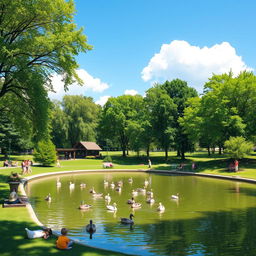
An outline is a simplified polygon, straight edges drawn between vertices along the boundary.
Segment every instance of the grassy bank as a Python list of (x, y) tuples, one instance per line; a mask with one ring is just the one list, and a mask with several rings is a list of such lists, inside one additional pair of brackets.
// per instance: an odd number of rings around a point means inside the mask
[[(59, 251), (54, 247), (55, 241), (55, 237), (49, 240), (37, 239), (31, 240), (25, 239), (24, 227), (28, 227), (33, 229), (37, 228), (31, 219), (26, 208), (1, 208), (0, 215), (1, 228), (0, 231), (1, 240), (0, 249), (0, 254), (4, 256), (19, 255), (76, 255), (81, 256), (88, 255), (92, 256), (105, 255), (122, 255), (124, 254), (112, 253), (77, 245), (70, 251)], [(209, 157), (204, 152), (188, 154), (186, 160), (182, 161), (176, 157), (174, 152), (170, 152), (170, 157), (166, 163), (162, 152), (153, 152), (150, 157), (152, 164), (152, 168), (159, 170), (163, 169), (170, 170), (181, 163), (185, 164), (184, 171), (191, 171), (191, 163), (195, 161), (198, 167), (196, 172), (215, 174), (230, 175), (256, 179), (256, 155), (254, 154), (240, 162), (240, 171), (238, 173), (228, 172), (228, 157), (216, 154)], [(82, 160), (73, 160), (61, 161), (61, 168), (55, 167), (47, 167), (33, 166), (33, 175), (48, 172), (89, 169), (102, 169), (102, 160), (96, 159), (84, 159)], [(147, 156), (139, 156), (131, 153), (127, 158), (121, 158), (121, 152), (109, 152), (105, 154), (111, 155), (114, 165), (114, 169), (147, 169)], [(0, 198), (7, 198), (9, 194), (9, 188), (6, 179), (12, 170), (20, 172), (21, 168), (5, 168), (0, 170)], [(18, 160), (27, 159), (31, 156), (12, 156), (11, 160)]]

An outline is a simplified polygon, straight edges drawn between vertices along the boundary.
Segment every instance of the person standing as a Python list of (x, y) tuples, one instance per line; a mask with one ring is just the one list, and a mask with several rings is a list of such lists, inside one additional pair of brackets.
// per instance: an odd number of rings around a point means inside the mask
[(239, 163), (238, 160), (235, 160), (234, 162), (235, 168), (235, 172), (238, 172), (239, 167)]
[(148, 159), (148, 168), (152, 169), (151, 168), (152, 166), (151, 161), (152, 160)]

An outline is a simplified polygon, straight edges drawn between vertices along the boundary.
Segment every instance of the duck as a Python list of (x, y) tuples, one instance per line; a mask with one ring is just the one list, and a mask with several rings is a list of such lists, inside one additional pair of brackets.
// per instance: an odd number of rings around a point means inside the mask
[(69, 187), (70, 189), (74, 189), (75, 188), (75, 184), (70, 181)]
[(103, 193), (95, 193), (91, 195), (95, 198), (99, 198), (103, 196)]
[(177, 195), (171, 195), (171, 198), (177, 200), (179, 199), (179, 193), (175, 194)]
[(86, 227), (86, 231), (89, 233), (94, 233), (96, 230), (96, 225), (92, 223), (92, 220), (90, 220), (90, 222)]
[(96, 190), (95, 192), (94, 187), (91, 187), (93, 188), (89, 190), (90, 193), (95, 194), (96, 194)]
[(142, 204), (141, 206), (141, 203), (136, 203), (135, 201), (132, 205), (131, 203), (131, 208), (135, 208), (133, 209), (137, 208), (141, 208)]
[(105, 180), (103, 182), (105, 186), (108, 186), (109, 182)]
[(85, 188), (86, 186), (86, 184), (85, 183), (81, 183), (80, 186), (80, 188)]
[(116, 203), (113, 203), (113, 205), (106, 205), (107, 209), (110, 211), (117, 211)]
[(86, 210), (92, 207), (92, 205), (86, 204), (85, 205), (83, 200), (78, 208), (81, 210)]
[(110, 202), (111, 201), (111, 197), (110, 197), (109, 193), (105, 196), (105, 200)]
[(129, 183), (133, 183), (133, 180), (131, 176), (128, 180)]
[(137, 196), (138, 194), (138, 192), (134, 190), (132, 190), (132, 196)]
[(121, 223), (126, 224), (134, 224), (133, 217), (135, 216), (132, 214), (130, 214), (129, 218), (122, 218), (120, 219)]
[(161, 202), (160, 202), (158, 207), (157, 210), (158, 211), (162, 212), (165, 211), (165, 207), (163, 206)]
[(130, 199), (128, 199), (127, 204), (131, 204), (135, 203), (135, 201), (133, 197)]
[(56, 186), (59, 187), (61, 187), (61, 183), (59, 177), (56, 182)]
[(122, 189), (121, 186), (117, 186), (116, 189), (116, 191), (121, 192)]
[(147, 191), (147, 195), (150, 195), (148, 196), (153, 197), (153, 193), (152, 189), (149, 191)]
[(115, 186), (116, 185), (112, 182), (110, 186), (112, 187), (110, 188), (114, 188)]
[(150, 204), (153, 204), (155, 201), (156, 200), (152, 197), (148, 197), (150, 198), (147, 198), (146, 202)]
[(52, 199), (50, 193), (45, 197), (45, 200), (50, 202)]

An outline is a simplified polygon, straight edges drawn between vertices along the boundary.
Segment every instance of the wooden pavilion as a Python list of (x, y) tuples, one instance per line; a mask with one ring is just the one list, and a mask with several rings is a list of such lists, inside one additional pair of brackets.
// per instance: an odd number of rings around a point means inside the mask
[(96, 157), (100, 155), (100, 151), (102, 151), (102, 149), (94, 142), (81, 142), (83, 141), (76, 143), (73, 148), (56, 148), (57, 153), (60, 154), (64, 154), (64, 158), (66, 159), (70, 159), (83, 158), (89, 156), (94, 156)]

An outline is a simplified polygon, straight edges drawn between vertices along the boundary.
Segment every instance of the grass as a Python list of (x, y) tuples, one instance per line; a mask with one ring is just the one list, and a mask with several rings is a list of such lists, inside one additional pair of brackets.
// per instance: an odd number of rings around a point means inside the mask
[[(1, 256), (21, 255), (20, 256), (26, 255), (30, 256), (35, 255), (39, 256), (44, 255), (65, 255), (88, 256), (111, 255), (116, 256), (125, 254), (114, 253), (83, 246), (75, 245), (73, 249), (65, 252), (57, 250), (54, 245), (56, 239), (52, 238), (48, 240), (38, 239), (29, 240), (25, 238), (25, 227), (32, 229), (38, 228), (31, 219), (26, 208), (1, 208), (0, 215), (0, 223), (1, 227), (0, 232), (1, 241), (0, 248), (0, 252)], [(209, 156), (204, 152), (191, 153), (186, 155), (187, 159), (183, 162), (176, 156), (174, 152), (170, 152), (170, 156), (167, 162), (164, 159), (164, 154), (161, 152), (152, 152), (150, 156), (152, 167), (157, 170), (168, 170), (173, 169), (173, 166), (181, 163), (185, 164), (184, 171), (191, 171), (191, 166), (192, 162), (196, 162), (198, 166), (196, 172), (205, 173), (243, 177), (256, 179), (256, 155), (252, 154), (250, 158), (244, 159), (239, 164), (240, 170), (238, 173), (228, 172), (227, 169), (229, 159), (226, 156), (217, 154)], [(96, 159), (84, 159), (78, 160), (61, 161), (61, 168), (55, 167), (49, 167), (33, 166), (33, 175), (48, 172), (89, 169), (102, 169), (102, 160)], [(147, 158), (145, 154), (140, 156), (131, 152), (129, 156), (125, 158), (121, 157), (121, 152), (104, 152), (103, 156), (107, 154), (111, 155), (114, 165), (114, 169), (147, 169)], [(8, 198), (9, 192), (9, 187), (5, 180), (11, 171), (21, 172), (20, 168), (5, 168), (0, 170), (0, 198)], [(31, 158), (31, 156), (11, 156), (11, 160), (18, 161)], [(5, 158), (0, 156), (1, 161)]]

